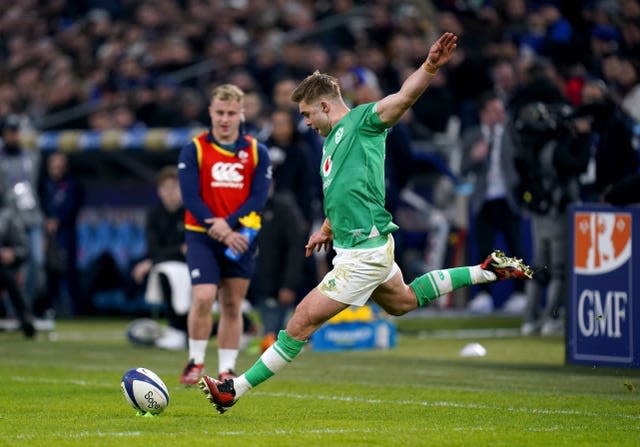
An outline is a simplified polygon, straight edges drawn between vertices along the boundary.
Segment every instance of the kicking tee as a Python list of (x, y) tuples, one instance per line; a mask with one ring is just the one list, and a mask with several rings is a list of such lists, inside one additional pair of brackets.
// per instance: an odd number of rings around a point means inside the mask
[(325, 215), (329, 218), (334, 236), (334, 246), (338, 248), (369, 248), (381, 246), (387, 241), (386, 235), (399, 228), (392, 221), (392, 216), (385, 208), (385, 176), (384, 167), (387, 126), (380, 120), (373, 102), (355, 107), (337, 123), (325, 139), (320, 172), (324, 196), (323, 206)]

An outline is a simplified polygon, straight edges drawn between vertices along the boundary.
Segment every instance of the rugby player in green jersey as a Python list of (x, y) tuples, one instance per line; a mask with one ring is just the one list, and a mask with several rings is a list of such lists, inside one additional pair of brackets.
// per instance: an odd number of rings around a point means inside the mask
[(275, 343), (241, 376), (221, 382), (205, 375), (198, 385), (220, 413), (225, 412), (246, 392), (264, 381), (297, 356), (313, 332), (329, 319), (351, 305), (362, 306), (370, 299), (391, 315), (402, 315), (460, 287), (512, 278), (532, 278), (531, 269), (520, 260), (508, 257), (499, 251), (494, 251), (479, 265), (431, 271), (406, 284), (395, 260), (392, 232), (398, 229), (385, 209), (384, 166), (386, 131), (397, 122), (427, 88), (437, 70), (449, 61), (456, 48), (457, 36), (445, 32), (431, 47), (424, 63), (404, 81), (399, 91), (373, 103), (363, 104), (351, 109), (345, 104), (336, 78), (316, 71), (301, 82), (292, 94), (292, 100), (297, 103), (306, 124), (325, 138), (320, 173), (323, 185), (325, 221), (320, 229), (311, 235), (306, 246), (306, 255), (333, 247), (336, 252), (332, 269), (312, 291), (308, 293), (297, 307), (286, 328), (280, 332)]

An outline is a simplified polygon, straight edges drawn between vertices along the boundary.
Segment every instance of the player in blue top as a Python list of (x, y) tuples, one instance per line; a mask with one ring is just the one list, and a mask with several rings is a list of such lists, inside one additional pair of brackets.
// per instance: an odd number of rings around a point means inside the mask
[[(235, 377), (234, 371), (243, 325), (241, 306), (246, 295), (255, 264), (254, 255), (256, 243), (248, 240), (240, 231), (243, 218), (250, 216), (259, 223), (259, 214), (266, 202), (271, 182), (271, 169), (267, 148), (253, 137), (241, 134), (240, 125), (243, 120), (243, 91), (235, 85), (223, 84), (213, 89), (209, 110), (212, 126), (211, 130), (195, 137), (180, 153), (178, 166), (179, 180), (185, 208), (185, 239), (187, 247), (186, 259), (191, 276), (193, 299), (188, 318), (188, 335), (189, 359), (179, 381), (187, 385), (196, 384), (203, 374), (205, 354), (212, 327), (212, 305), (218, 295), (220, 316), (217, 335), (218, 347), (218, 375), (220, 379)], [(224, 253), (227, 248), (243, 255), (236, 260), (227, 258)]]
[(336, 251), (333, 268), (311, 292), (298, 305), (285, 330), (280, 332), (276, 341), (248, 371), (233, 380), (219, 381), (204, 375), (199, 386), (220, 413), (224, 412), (246, 392), (264, 381), (297, 356), (312, 333), (333, 316), (352, 305), (363, 306), (370, 298), (391, 315), (402, 315), (460, 287), (510, 278), (531, 278), (533, 272), (520, 260), (507, 257), (499, 251), (492, 252), (482, 264), (428, 272), (407, 285), (394, 258), (393, 232), (398, 228), (384, 207), (384, 171), (385, 139), (388, 128), (395, 124), (425, 90), (438, 69), (449, 61), (456, 47), (457, 37), (451, 33), (445, 33), (431, 46), (426, 62), (405, 80), (399, 91), (375, 103), (363, 104), (351, 110), (344, 103), (336, 78), (317, 72), (305, 78), (292, 94), (307, 125), (325, 137), (320, 173), (323, 187), (325, 220), (320, 230), (311, 235), (306, 246), (306, 256), (311, 255), (314, 250), (328, 249), (332, 243)]

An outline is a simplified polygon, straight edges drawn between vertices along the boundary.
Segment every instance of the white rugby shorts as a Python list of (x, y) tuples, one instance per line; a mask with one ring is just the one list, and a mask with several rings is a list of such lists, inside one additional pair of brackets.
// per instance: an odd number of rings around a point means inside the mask
[(346, 249), (336, 248), (336, 255), (333, 261), (333, 269), (327, 273), (318, 286), (319, 291), (333, 300), (349, 305), (362, 306), (366, 303), (375, 289), (381, 284), (389, 280), (400, 270), (394, 259), (394, 239), (389, 233), (387, 242), (380, 247), (363, 249)]

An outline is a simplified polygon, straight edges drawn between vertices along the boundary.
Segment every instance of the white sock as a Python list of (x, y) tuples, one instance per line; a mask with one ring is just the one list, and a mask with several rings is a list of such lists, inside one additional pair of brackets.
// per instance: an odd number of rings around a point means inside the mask
[(482, 284), (496, 281), (497, 277), (495, 273), (481, 268), (480, 265), (470, 266), (469, 268), (472, 281), (473, 284)]
[(204, 364), (206, 350), (208, 343), (208, 339), (200, 340), (189, 338), (188, 341), (189, 359), (194, 361), (195, 364)]
[(235, 370), (237, 355), (238, 357), (238, 349), (226, 349), (218, 348), (218, 363), (219, 367), (218, 369), (219, 373), (226, 372), (231, 370)]
[(242, 375), (238, 377), (233, 379), (234, 384), (234, 388), (236, 392), (236, 396), (235, 398), (237, 399), (250, 389), (252, 388), (251, 384), (246, 379), (244, 374), (242, 374)]

